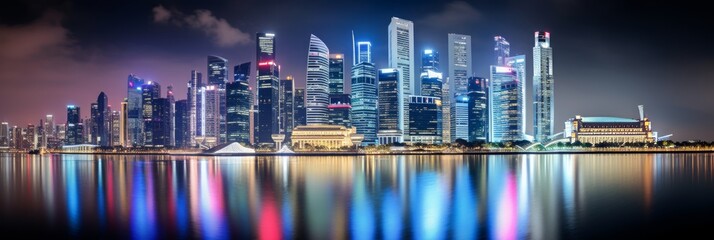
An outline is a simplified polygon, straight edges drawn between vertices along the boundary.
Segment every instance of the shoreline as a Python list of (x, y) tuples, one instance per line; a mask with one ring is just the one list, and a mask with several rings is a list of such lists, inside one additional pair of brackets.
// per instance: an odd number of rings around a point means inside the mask
[[(381, 156), (412, 155), (416, 156), (421, 155), (512, 155), (527, 155), (534, 154), (538, 155), (559, 154), (643, 154), (666, 153), (714, 153), (714, 149), (687, 149), (675, 150), (671, 149), (665, 150), (632, 150), (615, 149), (611, 150), (565, 150), (543, 151), (477, 151), (445, 153), (443, 152), (399, 152), (377, 153), (339, 152), (310, 152), (278, 153), (269, 152), (261, 153), (246, 153), (224, 154), (218, 154), (191, 152), (191, 153), (165, 152), (137, 152), (133, 153), (121, 152), (52, 152), (46, 154), (50, 155), (151, 155), (174, 156), (199, 156), (232, 157), (287, 156)], [(19, 153), (30, 154), (26, 152), (18, 152), (8, 151), (3, 153)]]

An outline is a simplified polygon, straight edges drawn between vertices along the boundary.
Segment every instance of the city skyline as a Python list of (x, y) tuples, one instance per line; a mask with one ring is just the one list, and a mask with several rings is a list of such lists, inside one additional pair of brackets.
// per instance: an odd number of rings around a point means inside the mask
[[(538, 18), (528, 14), (522, 18), (535, 21), (521, 26), (516, 20), (495, 24), (500, 18), (486, 10), (502, 7), (465, 2), (431, 4), (427, 11), (410, 9), (377, 12), (377, 17), (367, 19), (339, 20), (337, 28), (320, 24), (289, 23), (275, 20), (265, 21), (259, 16), (252, 15), (234, 19), (219, 6), (197, 6), (186, 3), (173, 5), (139, 4), (122, 8), (136, 9), (132, 13), (141, 17), (123, 22), (111, 15), (97, 18), (98, 23), (116, 22), (126, 26), (142, 26), (138, 40), (125, 37), (111, 41), (95, 34), (116, 31), (107, 28), (91, 34), (92, 27), (78, 22), (94, 15), (88, 11), (73, 15), (66, 6), (28, 7), (26, 18), (11, 14), (2, 18), (0, 34), (21, 33), (34, 29), (52, 30), (43, 35), (48, 43), (37, 43), (49, 51), (38, 52), (21, 48), (3, 53), (0, 60), (7, 75), (0, 79), (5, 85), (0, 106), (0, 121), (20, 126), (35, 124), (46, 114), (58, 116), (54, 122), (65, 123), (64, 112), (67, 105), (76, 105), (84, 109), (82, 118), (88, 117), (90, 106), (99, 92), (106, 91), (111, 109), (118, 109), (126, 93), (124, 87), (126, 76), (133, 73), (142, 78), (159, 82), (164, 86), (174, 85), (177, 101), (187, 95), (185, 87), (191, 69), (205, 70), (205, 56), (218, 55), (228, 59), (230, 64), (251, 61), (254, 32), (274, 32), (278, 37), (277, 60), (284, 75), (295, 75), (296, 89), (305, 86), (305, 71), (304, 56), (310, 32), (320, 36), (331, 50), (351, 55), (351, 30), (355, 31), (355, 41), (372, 41), (373, 57), (377, 69), (387, 67), (387, 41), (385, 29), (391, 16), (414, 21), (415, 54), (428, 47), (445, 54), (448, 32), (472, 36), (474, 61), (471, 66), (476, 77), (488, 77), (488, 66), (492, 60), (492, 38), (497, 35), (506, 37), (511, 45), (511, 55), (525, 54), (531, 60), (533, 31), (552, 32), (557, 77), (555, 130), (561, 129), (564, 121), (575, 115), (637, 117), (633, 107), (641, 103), (648, 107), (647, 115), (656, 122), (656, 129), (662, 134), (673, 133), (676, 140), (700, 139), (709, 140), (713, 131), (706, 121), (710, 116), (711, 102), (700, 89), (706, 89), (707, 70), (689, 68), (707, 63), (680, 65), (669, 60), (655, 60), (656, 53), (662, 53), (661, 59), (686, 59), (680, 55), (671, 56), (678, 46), (666, 45), (646, 33), (635, 35), (624, 33), (625, 28), (621, 26), (612, 31), (595, 24), (577, 25), (595, 17), (587, 14), (568, 24), (553, 21), (563, 18), (551, 17)], [(201, 31), (175, 22), (188, 21), (181, 16), (200, 14), (197, 9), (208, 10), (211, 17), (239, 31), (231, 41), (225, 42), (217, 35), (207, 35)], [(48, 59), (37, 63), (44, 71), (27, 74), (29, 79), (17, 80), (18, 70), (8, 69), (38, 55)], [(29, 99), (18, 105), (13, 99), (24, 97), (10, 90), (17, 88), (26, 84), (44, 97), (39, 100)], [(574, 9), (581, 13), (593, 4), (580, 2), (544, 13), (564, 16), (563, 9)], [(595, 13), (613, 8), (616, 19), (622, 19), (629, 4), (605, 6), (593, 8)], [(17, 42), (28, 34), (17, 34), (2, 43), (1, 47), (34, 46), (32, 42), (21, 44)], [(628, 13), (646, 18), (622, 24), (638, 26), (653, 17), (647, 13)], [(687, 72), (686, 84), (672, 86), (664, 79), (673, 79)], [(476, 17), (446, 18), (449, 11), (467, 11)], [(574, 37), (579, 26), (586, 30), (595, 40)], [(48, 66), (48, 61), (64, 60), (63, 71)], [(178, 46), (197, 46), (180, 54), (172, 53)], [(447, 23), (474, 23), (474, 27), (458, 28)], [(684, 52), (700, 59), (710, 50), (705, 48), (699, 53)], [(175, 37), (184, 38), (161, 47), (158, 43)], [(674, 91), (673, 99), (662, 99), (657, 95)], [(527, 103), (532, 99), (532, 89), (528, 83)], [(526, 71), (532, 81), (532, 66), (529, 61)], [(84, 9), (93, 5), (75, 4), (72, 8)], [(295, 24), (303, 24), (302, 29), (286, 30)], [(533, 111), (531, 104), (526, 104), (528, 118)], [(528, 119), (526, 129), (531, 134), (532, 120)], [(117, 53), (116, 48), (127, 48), (125, 55)], [(480, 25), (494, 25), (486, 30), (478, 30)], [(441, 55), (442, 66), (448, 65), (448, 59)], [(322, 3), (324, 8), (334, 8), (336, 4)], [(661, 61), (658, 69), (651, 65), (652, 61)], [(509, 10), (505, 16), (511, 16), (520, 10)], [(77, 71), (83, 67), (96, 67), (83, 72)], [(697, 83), (704, 83), (702, 87), (691, 87)], [(422, 65), (416, 56), (415, 66)], [(251, 86), (255, 86), (255, 79), (250, 79)], [(249, 24), (254, 19), (261, 24)], [(71, 91), (80, 87), (83, 91)], [(577, 91), (585, 87), (587, 92)]]

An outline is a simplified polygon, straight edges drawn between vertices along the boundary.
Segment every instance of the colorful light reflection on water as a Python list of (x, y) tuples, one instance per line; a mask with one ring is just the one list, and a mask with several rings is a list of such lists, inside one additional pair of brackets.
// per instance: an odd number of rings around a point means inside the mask
[(714, 209), (710, 203), (714, 198), (714, 161), (713, 154), (661, 154), (445, 156), (270, 157), (193, 157), (64, 155), (38, 156), (2, 154), (0, 158), (0, 231), (31, 236), (150, 239), (155, 238), (256, 239), (284, 239), (299, 238), (322, 239), (475, 239), (542, 239), (625, 236), (665, 224), (675, 230), (698, 230), (697, 226), (710, 226), (713, 220), (707, 217)]

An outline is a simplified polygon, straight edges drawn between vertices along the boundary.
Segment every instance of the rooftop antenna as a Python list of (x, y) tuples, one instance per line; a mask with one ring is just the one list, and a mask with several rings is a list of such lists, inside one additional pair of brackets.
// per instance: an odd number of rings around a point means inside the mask
[(642, 105), (638, 105), (640, 120), (643, 120), (644, 118), (644, 106)]

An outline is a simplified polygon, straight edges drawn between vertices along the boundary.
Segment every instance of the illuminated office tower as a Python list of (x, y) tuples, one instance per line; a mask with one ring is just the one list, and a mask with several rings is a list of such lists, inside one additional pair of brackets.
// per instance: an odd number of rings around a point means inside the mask
[(11, 136), (9, 124), (8, 122), (2, 122), (0, 125), (0, 149), (6, 149), (10, 148)]
[(125, 145), (130, 146), (140, 146), (143, 142), (143, 133), (144, 125), (143, 116), (142, 93), (143, 95), (142, 86), (145, 82), (144, 80), (135, 75), (132, 74), (128, 76), (127, 101), (127, 137), (128, 141)]
[(409, 105), (410, 111), (408, 142), (411, 143), (439, 144), (442, 142), (442, 135), (441, 112), (442, 108), (441, 103), (441, 98), (437, 97), (423, 96), (417, 96), (413, 95), (409, 97)]
[(329, 104), (329, 58), (328, 60), (329, 50), (322, 40), (311, 34), (307, 60), (306, 101), (307, 124), (328, 124), (327, 107)]
[(329, 94), (340, 94), (344, 93), (344, 55), (339, 53), (335, 54), (329, 54)]
[(286, 143), (290, 142), (290, 136), (294, 127), (294, 89), (295, 84), (292, 76), (288, 76), (284, 79), (280, 80), (280, 133), (285, 134), (285, 138), (284, 142)]
[(467, 93), (468, 77), (472, 75), (472, 71), (471, 36), (467, 35), (457, 34), (450, 33), (452, 34), (448, 34), (448, 54), (449, 64), (448, 75), (450, 83), (450, 88), (453, 92), (448, 96), (453, 100), (456, 94)]
[(227, 98), (226, 102), (227, 106), (226, 126), (227, 132), (227, 142), (238, 142), (244, 145), (250, 145), (250, 112), (252, 107), (251, 98), (252, 94), (250, 88), (249, 83), (251, 63), (249, 62), (234, 66), (234, 80), (226, 85), (226, 94)]
[(105, 147), (110, 146), (110, 131), (108, 127), (109, 116), (110, 112), (108, 109), (108, 99), (105, 93), (101, 92), (98, 97), (96, 103), (91, 104), (91, 116), (92, 120), (91, 131), (92, 139), (90, 143)]
[(128, 137), (128, 125), (127, 127), (128, 121), (127, 115), (128, 111), (128, 103), (126, 98), (121, 102), (120, 117), (121, 115), (120, 126), (120, 146), (127, 147), (129, 142)]
[(294, 100), (294, 126), (302, 126), (307, 125), (306, 111), (305, 104), (305, 89), (301, 88), (297, 88), (295, 89)]
[(452, 103), (450, 95), (451, 94), (450, 89), (451, 88), (450, 83), (450, 77), (446, 77), (442, 85), (442, 143), (450, 143), (451, 141), (451, 103)]
[(452, 118), (451, 133), (452, 141), (455, 141), (457, 139), (469, 140), (468, 133), (468, 101), (469, 99), (467, 94), (463, 93), (456, 95), (454, 99), (455, 101), (451, 109)]
[(489, 88), (489, 119), (490, 123), (489, 134), (490, 142), (512, 141), (524, 139), (524, 131), (522, 111), (523, 106), (518, 104), (519, 98), (521, 98), (521, 92), (518, 87), (519, 83), (517, 71), (513, 67), (499, 66), (491, 66), (490, 72), (491, 80)]
[(429, 69), (422, 72), (420, 76), (421, 80), (421, 89), (420, 94), (423, 96), (435, 97), (442, 98), (442, 73), (434, 71)]
[(174, 117), (175, 129), (175, 147), (181, 148), (185, 148), (190, 146), (190, 131), (189, 112), (188, 100), (179, 100), (175, 102), (175, 113)]
[(361, 134), (364, 136), (363, 145), (376, 144), (377, 138), (377, 101), (378, 97), (377, 88), (377, 71), (374, 64), (370, 62), (360, 62), (352, 67), (351, 74), (351, 112), (352, 124), (356, 129), (357, 134)]
[(211, 56), (213, 55), (207, 57), (207, 85), (215, 85), (219, 100), (219, 107), (216, 114), (218, 115), (219, 119), (218, 140), (217, 138), (218, 143), (223, 143), (226, 139), (226, 94), (225, 85), (227, 81), (228, 74), (227, 69), (228, 62), (226, 59), (219, 56)]
[(526, 117), (526, 104), (525, 100), (526, 96), (526, 55), (518, 55), (511, 57), (506, 57), (504, 61), (505, 62), (505, 66), (513, 68), (516, 72), (518, 80), (518, 85), (517, 87), (520, 92), (518, 102), (518, 106), (522, 106), (520, 108), (521, 121), (522, 121), (521, 125), (524, 129), (522, 130), (525, 135)]
[(67, 108), (66, 139), (65, 142), (66, 145), (75, 145), (83, 143), (83, 130), (81, 120), (81, 116), (80, 107), (72, 105), (68, 105)]
[(108, 129), (110, 129), (110, 137), (111, 135), (110, 142), (110, 146), (120, 146), (122, 145), (121, 136), (122, 138), (121, 129), (122, 131), (121, 124), (121, 119), (122, 117), (120, 111), (111, 111), (110, 116), (110, 122), (109, 120), (110, 125)]
[(351, 116), (350, 118), (351, 106), (351, 101), (350, 94), (330, 94), (330, 103), (328, 106), (328, 120), (330, 125), (339, 125), (344, 126), (348, 128), (352, 127)]
[(431, 49), (425, 49), (422, 54), (422, 67), (421, 71), (424, 72), (428, 70), (439, 72), (439, 52)]
[(199, 97), (200, 99), (202, 112), (200, 121), (202, 129), (200, 131), (204, 135), (197, 136), (197, 144), (208, 147), (214, 146), (219, 143), (220, 133), (220, 116), (219, 112), (220, 104), (220, 94), (218, 85), (209, 85), (202, 87), (199, 91)]
[(409, 118), (408, 99), (408, 96), (417, 93), (420, 88), (419, 82), (415, 80), (414, 45), (414, 26), (412, 21), (401, 19), (393, 16), (388, 27), (388, 67), (397, 69), (400, 74), (400, 80), (402, 88), (400, 91), (404, 99), (401, 100), (403, 117), (401, 120), (401, 130), (408, 129), (408, 121), (404, 121)]
[(169, 107), (169, 115), (168, 117), (169, 127), (170, 137), (169, 135), (168, 145), (171, 146), (175, 146), (175, 117), (174, 119), (175, 111), (175, 99), (173, 91), (173, 87), (174, 86), (171, 85), (167, 86), (167, 92), (166, 97), (168, 101)]
[(403, 130), (405, 120), (403, 104), (404, 99), (402, 90), (401, 77), (399, 70), (395, 68), (379, 69), (378, 82), (378, 129), (377, 136), (379, 144), (388, 144), (404, 142), (404, 137)]
[(356, 43), (356, 50), (357, 52), (353, 61), (353, 66), (359, 63), (366, 62), (372, 63), (371, 46), (372, 48), (371, 42), (367, 41), (361, 41)]
[(469, 77), (468, 94), (468, 141), (475, 141), (479, 140), (483, 141), (487, 141), (488, 137), (488, 123), (489, 125), (488, 116), (489, 113), (488, 108), (488, 98), (489, 86), (488, 79), (477, 77)]
[(153, 140), (155, 132), (158, 133), (159, 129), (152, 129), (153, 126), (155, 101), (160, 98), (161, 94), (160, 85), (156, 82), (148, 81), (146, 84), (142, 85), (142, 115), (144, 126), (144, 138), (142, 146), (154, 146)]
[(196, 136), (201, 136), (204, 134), (200, 131), (202, 128), (202, 122), (199, 121), (202, 119), (201, 113), (202, 115), (201, 103), (198, 94), (201, 87), (203, 87), (202, 78), (202, 74), (192, 69), (191, 73), (191, 77), (188, 83), (187, 103), (189, 110), (189, 132), (190, 146), (195, 146), (196, 144), (195, 140)]
[(257, 125), (255, 137), (255, 143), (261, 144), (274, 145), (272, 134), (279, 134), (279, 67), (275, 61), (275, 35), (270, 33), (257, 33), (257, 69), (258, 75), (257, 79), (258, 93)]
[(552, 49), (550, 45), (550, 34), (547, 32), (535, 32), (535, 45), (533, 49), (533, 62), (534, 110), (534, 141), (544, 142), (550, 140), (550, 136), (553, 135), (554, 109), (554, 89), (553, 66), (553, 58)]
[(500, 36), (495, 36), (494, 39), (495, 44), (494, 51), (494, 57), (496, 61), (494, 65), (501, 66), (505, 65), (505, 58), (509, 57), (510, 55), (510, 45), (509, 43), (504, 37)]

